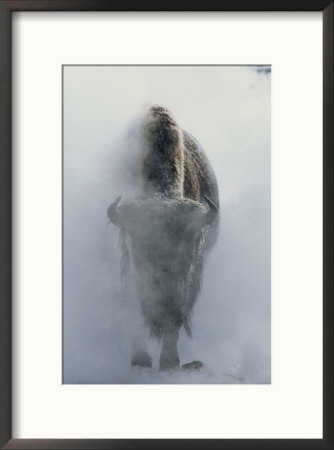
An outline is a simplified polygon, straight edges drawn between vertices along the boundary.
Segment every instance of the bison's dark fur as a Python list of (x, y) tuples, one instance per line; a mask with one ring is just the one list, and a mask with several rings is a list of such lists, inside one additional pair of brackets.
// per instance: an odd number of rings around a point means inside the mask
[[(148, 326), (151, 336), (163, 342), (163, 346), (160, 361), (160, 370), (179, 367), (179, 360), (176, 346), (180, 328), (184, 326), (187, 333), (191, 335), (191, 316), (201, 285), (204, 255), (213, 244), (217, 236), (219, 199), (216, 178), (201, 145), (188, 133), (182, 130), (174, 120), (168, 110), (160, 106), (153, 106), (149, 110), (141, 124), (138, 138), (141, 148), (137, 172), (142, 184), (141, 191), (135, 201), (120, 203), (120, 197), (113, 202), (108, 209), (108, 215), (111, 221), (121, 229), (123, 253), (123, 267), (131, 256), (135, 270), (144, 322)], [(142, 340), (138, 339), (134, 349), (132, 365), (151, 366), (152, 361)], [(130, 253), (125, 242), (128, 237), (131, 243)]]

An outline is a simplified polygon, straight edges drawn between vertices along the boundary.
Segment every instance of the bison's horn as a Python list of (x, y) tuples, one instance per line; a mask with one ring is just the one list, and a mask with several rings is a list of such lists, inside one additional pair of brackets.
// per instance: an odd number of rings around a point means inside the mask
[(207, 203), (209, 207), (209, 209), (207, 213), (205, 214), (205, 218), (204, 220), (205, 224), (204, 226), (208, 225), (216, 218), (218, 213), (218, 209), (216, 205), (213, 203), (211, 199), (205, 196), (204, 197), (204, 198)]
[(121, 196), (119, 196), (109, 207), (107, 211), (107, 214), (111, 222), (117, 226), (120, 227), (122, 226), (121, 221), (121, 214), (118, 210), (117, 212), (117, 207), (121, 199)]

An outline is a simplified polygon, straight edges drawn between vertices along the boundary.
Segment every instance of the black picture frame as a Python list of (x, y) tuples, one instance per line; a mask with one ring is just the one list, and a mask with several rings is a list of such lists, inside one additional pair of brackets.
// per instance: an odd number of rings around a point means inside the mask
[[(151, 0), (0, 0), (0, 183), (0, 311), (0, 448), (12, 449), (171, 449), (283, 449), (333, 449), (333, 282), (333, 168), (333, 0), (228, 0), (224, 1), (212, 0), (161, 0), (157, 3)], [(113, 440), (107, 439), (12, 439), (12, 408), (11, 391), (12, 387), (11, 354), (11, 314), (12, 230), (11, 209), (12, 163), (11, 140), (11, 25), (13, 11), (322, 11), (323, 15), (323, 212), (323, 349), (323, 439), (209, 439), (184, 439), (180, 440), (170, 439)]]

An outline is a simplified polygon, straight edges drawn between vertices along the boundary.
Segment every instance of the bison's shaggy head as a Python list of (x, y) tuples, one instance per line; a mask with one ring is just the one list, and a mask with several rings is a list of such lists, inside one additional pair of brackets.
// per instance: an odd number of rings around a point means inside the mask
[(161, 338), (183, 325), (187, 328), (190, 312), (192, 308), (191, 293), (188, 288), (194, 262), (202, 257), (203, 228), (210, 224), (217, 216), (217, 207), (208, 199), (203, 203), (184, 198), (160, 195), (141, 196), (134, 201), (119, 205), (121, 197), (117, 198), (108, 208), (108, 214), (110, 221), (120, 228), (123, 234), (130, 238), (131, 253), (137, 279), (143, 313), (146, 323), (150, 326), (151, 333), (154, 337)]

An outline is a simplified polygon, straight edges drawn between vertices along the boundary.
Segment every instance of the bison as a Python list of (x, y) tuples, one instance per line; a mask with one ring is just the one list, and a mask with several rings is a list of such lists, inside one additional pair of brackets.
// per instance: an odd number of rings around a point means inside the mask
[[(107, 213), (111, 222), (122, 230), (120, 234), (123, 251), (123, 261), (132, 260), (144, 323), (150, 331), (150, 336), (162, 343), (159, 367), (161, 371), (180, 368), (180, 361), (177, 348), (179, 330), (183, 326), (187, 334), (191, 337), (191, 319), (193, 308), (200, 291), (205, 256), (214, 243), (218, 234), (219, 202), (217, 180), (203, 149), (194, 137), (180, 128), (166, 108), (157, 105), (149, 108), (140, 125), (140, 154), (136, 173), (140, 180), (140, 191), (134, 200), (121, 203), (119, 197), (109, 206)], [(152, 361), (143, 338), (138, 336), (135, 341), (132, 358), (132, 366), (152, 367)]]

